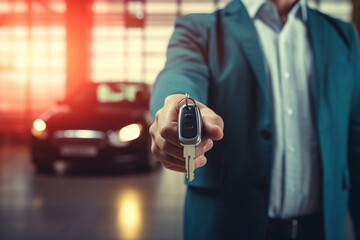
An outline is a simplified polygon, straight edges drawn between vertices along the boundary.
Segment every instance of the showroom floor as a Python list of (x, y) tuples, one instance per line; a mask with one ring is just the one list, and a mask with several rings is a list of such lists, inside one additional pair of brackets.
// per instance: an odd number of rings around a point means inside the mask
[[(182, 211), (185, 192), (185, 187), (183, 183), (183, 174), (177, 173), (160, 168), (150, 173), (139, 173), (131, 169), (123, 170), (111, 168), (98, 171), (98, 169), (74, 168), (63, 175), (36, 174), (31, 163), (29, 149), (26, 143), (21, 144), (7, 143), (0, 141), (0, 240), (78, 240), (82, 239), (93, 240), (131, 239), (158, 240), (173, 240), (182, 239)], [(349, 222), (346, 234), (346, 240), (354, 239)], [(65, 169), (59, 163), (60, 173)]]
[(140, 173), (132, 172), (114, 174), (114, 171), (95, 173), (91, 171), (82, 171), (63, 176), (40, 174), (35, 174), (30, 161), (29, 151), (26, 144), (1, 144), (0, 149), (0, 239), (9, 240), (16, 239), (53, 239), (99, 239), (103, 240), (108, 239), (182, 239), (182, 209), (185, 191), (182, 174), (170, 172), (161, 168), (151, 173)]

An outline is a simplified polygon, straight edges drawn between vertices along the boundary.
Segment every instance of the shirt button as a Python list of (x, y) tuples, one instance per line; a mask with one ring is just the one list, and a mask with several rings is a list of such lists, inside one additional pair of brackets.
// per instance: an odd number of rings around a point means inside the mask
[(287, 114), (289, 115), (293, 115), (293, 110), (290, 108), (287, 109)]
[(287, 79), (291, 78), (290, 77), (290, 76), (289, 72), (285, 72), (284, 74), (284, 78)]
[(263, 139), (268, 140), (271, 138), (272, 134), (271, 134), (270, 130), (264, 128), (264, 129), (261, 130), (260, 133)]
[(288, 151), (292, 153), (295, 152), (295, 148), (293, 146), (289, 146), (291, 147), (288, 147)]

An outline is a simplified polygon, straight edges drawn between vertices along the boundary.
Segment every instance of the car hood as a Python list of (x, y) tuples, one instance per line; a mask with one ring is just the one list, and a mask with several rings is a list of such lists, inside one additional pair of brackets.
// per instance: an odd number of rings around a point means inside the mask
[(59, 108), (58, 110), (52, 109), (47, 113), (45, 113), (43, 118), (48, 126), (48, 128), (52, 130), (77, 129), (104, 130), (102, 131), (111, 130), (116, 130), (122, 127), (132, 123), (144, 122), (144, 117), (148, 111), (146, 108), (130, 109), (131, 108), (121, 109), (117, 109), (111, 108), (107, 109), (102, 107), (102, 108), (93, 107), (88, 109), (74, 108), (67, 108), (65, 112), (64, 109)]

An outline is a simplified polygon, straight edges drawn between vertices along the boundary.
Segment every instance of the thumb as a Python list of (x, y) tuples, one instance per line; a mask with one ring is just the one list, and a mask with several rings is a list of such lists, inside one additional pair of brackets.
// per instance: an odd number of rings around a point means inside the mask
[(223, 133), (224, 123), (221, 117), (218, 115), (212, 110), (211, 109), (204, 106), (200, 108), (201, 113), (203, 122), (204, 136), (210, 139), (215, 140), (219, 140), (223, 138)]

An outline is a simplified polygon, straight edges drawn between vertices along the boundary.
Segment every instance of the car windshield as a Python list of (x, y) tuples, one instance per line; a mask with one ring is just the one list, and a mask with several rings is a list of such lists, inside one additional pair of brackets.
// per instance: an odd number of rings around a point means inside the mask
[(105, 105), (112, 106), (110, 105), (127, 107), (147, 104), (145, 98), (145, 89), (143, 85), (137, 84), (127, 84), (121, 83), (107, 84), (94, 84), (84, 88), (80, 88), (75, 92), (74, 92), (67, 102), (71, 105), (78, 106), (101, 105)]

